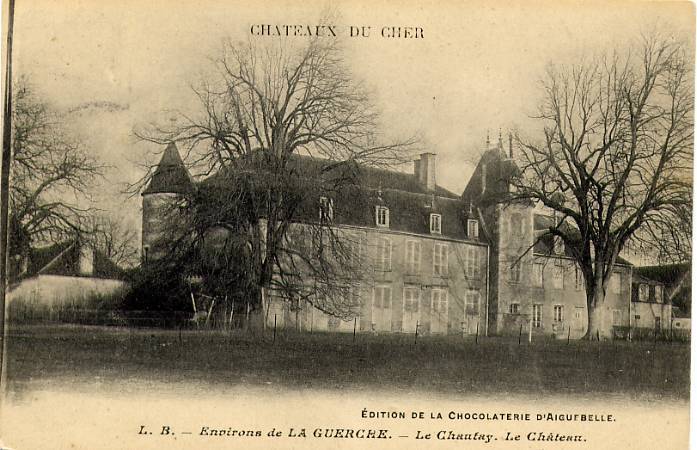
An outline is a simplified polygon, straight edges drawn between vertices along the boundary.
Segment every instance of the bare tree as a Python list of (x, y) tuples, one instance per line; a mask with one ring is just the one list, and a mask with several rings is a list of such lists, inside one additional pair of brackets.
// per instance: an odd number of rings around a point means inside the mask
[[(188, 143), (188, 160), (196, 167), (203, 167), (205, 174), (217, 173), (216, 177), (225, 184), (223, 203), (212, 198), (200, 199), (217, 207), (197, 216), (205, 218), (201, 236), (211, 227), (227, 228), (234, 237), (239, 255), (247, 255), (247, 270), (256, 289), (255, 304), (260, 305), (261, 288), (281, 289), (293, 296), (306, 292), (308, 285), (298, 286), (297, 271), (301, 265), (312, 282), (315, 305), (330, 312), (316, 294), (324, 287), (337, 285), (336, 268), (346, 264), (332, 263), (316, 251), (298, 251), (298, 241), (289, 242), (289, 228), (301, 217), (300, 210), (311, 193), (328, 196), (355, 181), (359, 164), (389, 165), (408, 160), (406, 151), (413, 143), (412, 139), (384, 144), (377, 127), (378, 114), (365, 89), (351, 77), (335, 38), (313, 38), (300, 47), (289, 47), (287, 42), (268, 40), (263, 44), (254, 43), (242, 44), (228, 42), (216, 62), (218, 78), (204, 81), (194, 90), (202, 107), (198, 115), (181, 114), (175, 127), (153, 126), (135, 133), (142, 138), (163, 144), (174, 141)], [(304, 235), (312, 237), (317, 249), (331, 247), (332, 258), (346, 259), (347, 245), (339, 240), (329, 217), (317, 215), (316, 220), (306, 221), (305, 226), (316, 228)], [(311, 156), (323, 162), (307, 171), (298, 155)]]
[(62, 117), (34, 94), (28, 81), (23, 78), (18, 81), (14, 87), (13, 128), (13, 154), (10, 193), (10, 220), (11, 224), (10, 246), (15, 252), (12, 256), (19, 256), (18, 250), (28, 248), (31, 243), (55, 241), (82, 232), (86, 217), (91, 213), (89, 189), (95, 180), (102, 172), (102, 167), (83, 147), (80, 142), (68, 133)]
[(678, 42), (651, 36), (642, 39), (640, 48), (569, 66), (549, 68), (543, 82), (544, 100), (540, 108), (539, 120), (544, 123), (544, 139), (535, 140), (517, 136), (519, 151), (517, 161), (520, 171), (513, 181), (511, 200), (530, 199), (553, 211), (557, 220), (547, 231), (570, 249), (585, 278), (588, 312), (588, 338), (599, 332), (599, 316), (613, 268), (621, 251), (629, 245), (649, 247), (662, 256), (680, 250), (682, 256), (690, 252), (693, 120), (693, 90), (690, 54), (686, 47)]
[(89, 225), (85, 227), (87, 231), (86, 235), (92, 246), (99, 251), (111, 261), (122, 268), (133, 267), (138, 263), (139, 257), (139, 251), (138, 236), (136, 230), (113, 216), (102, 213), (91, 217)]

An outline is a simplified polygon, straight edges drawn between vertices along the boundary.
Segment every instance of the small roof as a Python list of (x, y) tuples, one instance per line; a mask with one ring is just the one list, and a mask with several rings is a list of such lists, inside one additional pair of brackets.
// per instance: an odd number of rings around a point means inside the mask
[(161, 193), (185, 193), (190, 192), (193, 188), (193, 181), (188, 171), (181, 158), (175, 143), (171, 142), (166, 148), (161, 159), (154, 172), (146, 189), (143, 191), (142, 195)]

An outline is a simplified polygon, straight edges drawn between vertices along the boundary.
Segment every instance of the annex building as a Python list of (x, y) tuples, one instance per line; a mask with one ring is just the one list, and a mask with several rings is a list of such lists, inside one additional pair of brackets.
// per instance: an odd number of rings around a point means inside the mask
[[(497, 196), (510, 189), (509, 179), (515, 168), (511, 157), (512, 147), (505, 151), (500, 137), (497, 144), (487, 146), (463, 194), (455, 194), (437, 185), (435, 153), (422, 153), (410, 173), (360, 166), (356, 188), (328, 193), (308, 191), (294, 225), (296, 231), (329, 215), (333, 226), (358, 245), (359, 263), (365, 274), (350, 295), (355, 296), (358, 304), (351, 317), (339, 318), (323, 312), (307, 303), (299, 304), (277, 292), (267, 292), (263, 320), (269, 325), (307, 331), (346, 331), (499, 335), (527, 333), (577, 339), (586, 333), (587, 315), (583, 278), (565, 246), (543, 236), (555, 218), (534, 205), (524, 203), (503, 205), (496, 201)], [(164, 257), (156, 244), (163, 236), (159, 210), (178, 196), (206, 186), (192, 179), (174, 144), (169, 144), (143, 195), (143, 260)], [(632, 265), (620, 259), (615, 267), (603, 308), (601, 328), (608, 337), (616, 330), (629, 327), (636, 308), (632, 303)], [(299, 157), (299, 164), (318, 164), (309, 157)]]

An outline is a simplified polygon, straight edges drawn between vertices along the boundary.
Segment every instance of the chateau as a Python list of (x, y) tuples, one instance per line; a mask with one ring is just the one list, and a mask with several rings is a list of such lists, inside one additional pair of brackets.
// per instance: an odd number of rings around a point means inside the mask
[[(505, 150), (500, 137), (497, 144), (487, 146), (469, 182), (460, 196), (437, 185), (435, 153), (424, 153), (415, 161), (412, 173), (365, 167), (359, 167), (357, 188), (328, 193), (308, 192), (293, 225), (296, 231), (323, 217), (331, 219), (332, 227), (359, 244), (357, 250), (365, 275), (352, 293), (357, 299), (358, 306), (350, 318), (328, 315), (307, 303), (297, 304), (278, 292), (266, 292), (264, 318), (267, 325), (307, 331), (351, 331), (499, 335), (527, 333), (577, 339), (585, 335), (587, 324), (586, 298), (583, 277), (564, 245), (543, 235), (555, 218), (552, 214), (530, 203), (502, 204), (495, 199), (511, 189), (509, 179), (516, 167), (512, 160), (512, 146)], [(156, 242), (163, 237), (161, 210), (174, 199), (203, 185), (193, 181), (174, 144), (169, 144), (143, 195), (143, 261), (164, 257)], [(602, 334), (611, 337), (616, 330), (632, 326), (636, 308), (632, 301), (632, 265), (618, 258), (602, 310)], [(311, 157), (298, 157), (301, 164), (316, 164)]]

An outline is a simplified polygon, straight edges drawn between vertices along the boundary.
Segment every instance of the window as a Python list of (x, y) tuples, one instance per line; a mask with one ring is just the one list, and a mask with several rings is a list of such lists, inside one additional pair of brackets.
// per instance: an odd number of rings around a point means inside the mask
[(512, 213), (510, 219), (510, 233), (515, 236), (519, 236), (523, 234), (523, 219), (521, 213)]
[(564, 320), (564, 309), (563, 305), (554, 305), (553, 309), (553, 313), (554, 321), (557, 322), (563, 322)]
[(613, 272), (610, 278), (610, 289), (613, 294), (619, 294), (621, 289), (621, 274), (618, 272)]
[(655, 298), (656, 302), (661, 303), (663, 303), (663, 299), (662, 292), (663, 294), (662, 286), (658, 285), (656, 285), (655, 288)]
[(538, 304), (534, 304), (532, 310), (532, 323), (533, 327), (537, 328), (541, 328), (542, 326), (542, 305)]
[(391, 271), (391, 242), (389, 238), (383, 238), (378, 238), (377, 255), (377, 270), (382, 271)]
[(430, 214), (430, 232), (434, 234), (440, 234), (441, 232), (441, 215), (439, 214)]
[(620, 310), (616, 309), (612, 311), (612, 325), (615, 326), (620, 326), (621, 324), (622, 314)]
[(374, 308), (387, 309), (391, 308), (391, 287), (387, 286), (376, 286), (374, 292), (374, 302), (373, 304)]
[(520, 304), (518, 303), (511, 303), (509, 306), (509, 313), (512, 314), (519, 314), (520, 310)]
[(559, 255), (564, 255), (565, 251), (565, 249), (564, 242), (562, 238), (558, 236), (554, 236), (553, 240), (554, 254)]
[(509, 273), (509, 280), (512, 282), (520, 282), (521, 278), (521, 266), (520, 262), (516, 262), (510, 266)]
[(635, 320), (637, 320), (637, 321), (641, 319), (641, 316), (639, 315), (635, 315)]
[(376, 206), (376, 225), (379, 227), (389, 227), (389, 209), (384, 206)]
[(390, 286), (375, 286), (373, 294), (372, 323), (374, 331), (391, 331), (391, 304), (392, 292)]
[(575, 317), (575, 319), (579, 320), (582, 318), (583, 314), (583, 308), (581, 307), (576, 307), (574, 315)]
[(406, 243), (405, 260), (406, 268), (408, 274), (417, 274), (420, 272), (421, 258), (421, 243), (417, 241), (413, 240), (408, 240)]
[(467, 223), (467, 236), (471, 238), (476, 238), (479, 236), (478, 229), (478, 221), (473, 219), (469, 219)]
[(466, 271), (466, 276), (472, 278), (479, 277), (480, 272), (479, 257), (479, 253), (478, 248), (474, 247), (467, 248)]
[(447, 332), (448, 322), (448, 305), (447, 290), (443, 289), (433, 289), (431, 292), (431, 333), (442, 333)]
[(639, 300), (640, 302), (644, 302), (648, 301), (649, 297), (649, 286), (646, 284), (641, 284), (639, 285), (638, 294)]
[(419, 311), (419, 289), (414, 287), (405, 287), (403, 291), (404, 299), (404, 313), (408, 312), (415, 313)]
[(448, 272), (448, 248), (447, 244), (436, 243), (434, 246), (434, 275), (445, 276)]
[(543, 264), (541, 263), (534, 263), (533, 266), (533, 285), (537, 287), (542, 287), (543, 285)]
[(468, 290), (465, 296), (465, 314), (469, 316), (479, 316), (479, 304), (480, 296), (478, 291), (472, 290)]
[(575, 289), (577, 290), (581, 290), (583, 289), (584, 281), (583, 273), (581, 269), (577, 264), (575, 267)]
[(319, 200), (319, 218), (320, 222), (327, 222), (333, 220), (333, 200), (330, 198), (322, 196)]
[(564, 289), (564, 267), (562, 261), (556, 261), (554, 266), (553, 277), (553, 285), (555, 289)]
[(431, 307), (434, 314), (439, 314), (447, 317), (447, 308), (448, 304), (447, 299), (447, 291), (444, 289), (433, 288), (431, 292)]

